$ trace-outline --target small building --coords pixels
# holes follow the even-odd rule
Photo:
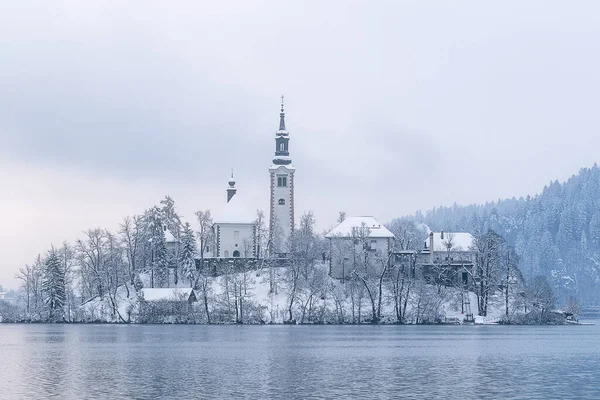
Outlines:
[[[17,300],[17,298],[14,294],[14,292],[6,292],[0,291],[0,302],[3,301],[10,304],[16,304]]]
[[[195,321],[193,303],[197,302],[197,297],[195,291],[190,288],[143,288],[138,291],[139,299],[139,323],[188,323]]]
[[[442,232],[431,232],[423,243],[423,248],[416,252],[416,256],[417,274],[427,282],[434,283],[442,283],[448,286],[458,286],[466,288],[472,287],[473,268],[475,261],[475,237],[469,233],[463,232]]]
[[[215,236],[216,247],[213,256],[217,258],[256,258],[255,227],[256,215],[246,208],[235,187],[235,181],[232,174],[228,182],[227,195],[227,202],[225,206],[215,218],[213,227]]]
[[[195,292],[192,288],[141,288],[139,294],[142,300],[148,302],[158,302],[162,301],[167,302],[175,302],[179,303],[184,302],[191,304],[197,301],[197,298]]]
[[[355,271],[372,275],[377,275],[390,260],[389,256],[392,250],[392,242],[395,237],[388,229],[372,216],[357,216],[347,218],[324,236],[329,240],[330,248],[330,275],[335,278],[347,278]]]

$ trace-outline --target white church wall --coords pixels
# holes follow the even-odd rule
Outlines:
[[[239,251],[239,257],[246,258],[250,258],[254,257],[254,224],[217,224],[218,230],[218,254],[215,256],[224,258],[233,257],[235,252]]]
[[[293,223],[293,191],[294,179],[293,174],[294,170],[282,166],[270,169],[273,184],[271,198],[272,215],[279,226],[279,231],[281,235],[281,243],[284,245],[291,234]],[[285,178],[285,182],[280,182],[281,178]],[[286,186],[279,186],[283,183]]]

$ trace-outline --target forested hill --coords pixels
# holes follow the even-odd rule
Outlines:
[[[413,218],[418,222],[425,222],[432,230],[467,231],[475,234],[492,229],[502,235],[516,250],[520,257],[520,267],[525,277],[529,279],[537,275],[547,276],[552,282],[559,297],[565,298],[571,295],[578,297],[584,304],[600,304],[600,168],[596,164],[591,168],[585,168],[564,183],[555,181],[546,186],[541,194],[534,197],[507,199],[481,205],[457,206],[436,208],[425,213],[418,212]]]

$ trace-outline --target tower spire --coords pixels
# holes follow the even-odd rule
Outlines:
[[[227,191],[227,201],[228,203],[235,194],[236,194],[237,190],[235,187],[235,181],[233,173],[233,168],[231,171],[231,177],[228,181],[229,188],[228,186]]]
[[[279,131],[284,131],[286,130],[285,123],[284,101],[284,97],[282,94],[281,99],[281,107],[280,118]]]

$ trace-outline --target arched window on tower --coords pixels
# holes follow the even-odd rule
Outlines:
[[[225,250],[224,253],[224,257],[227,258],[229,257],[229,251]]]
[[[282,141],[280,144],[280,149],[278,149],[282,152],[286,151],[285,150],[285,145]]]
[[[285,205],[285,200],[283,199],[279,199],[278,202],[279,205]]]

